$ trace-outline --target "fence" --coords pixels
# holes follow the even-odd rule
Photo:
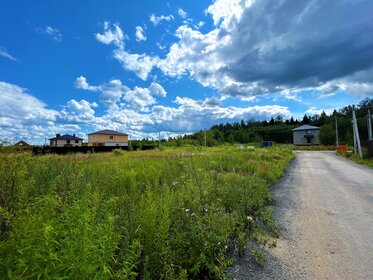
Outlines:
[[[59,147],[41,146],[43,147],[37,146],[32,147],[32,151],[34,155],[43,154],[53,153],[56,154],[79,153],[87,153],[106,152],[110,152],[116,149],[129,150],[128,146],[120,146],[122,147],[114,146],[97,146],[93,147],[93,146],[70,147]],[[142,146],[132,146],[132,150],[150,150],[156,148],[156,146],[154,145],[144,145]]]

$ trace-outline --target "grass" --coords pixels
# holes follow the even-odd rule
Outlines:
[[[366,150],[363,154],[364,156],[362,160],[358,155],[356,156],[352,153],[354,152],[346,152],[348,153],[341,151],[337,151],[337,155],[345,157],[350,159],[359,164],[362,164],[368,166],[373,167],[373,158],[367,158],[367,155]]]
[[[181,148],[132,152],[115,151],[111,153],[32,156],[28,153],[14,153],[0,154],[0,274],[2,279],[37,279],[41,278],[64,279],[225,279],[224,270],[231,262],[227,257],[227,249],[237,246],[241,252],[247,241],[265,239],[270,235],[276,236],[276,232],[267,203],[272,199],[267,188],[282,176],[293,155],[291,149],[276,147],[268,149],[240,149],[230,146],[213,148]],[[252,258],[261,263],[265,263],[260,252],[254,249]]]
[[[297,150],[316,151],[335,151],[337,147],[333,146],[315,145],[308,145],[310,146],[304,145],[291,145],[293,146],[293,150]]]

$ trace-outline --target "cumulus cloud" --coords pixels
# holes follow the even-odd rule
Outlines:
[[[156,26],[162,22],[162,21],[166,21],[168,22],[174,20],[174,16],[172,15],[164,15],[156,16],[155,14],[151,14],[149,18],[150,22],[152,22],[154,26]]]
[[[147,37],[145,36],[145,32],[143,28],[140,26],[136,26],[136,33],[135,31],[136,41],[140,42],[138,41],[146,41]]]
[[[154,66],[158,64],[159,58],[155,57],[151,57],[145,54],[132,54],[122,49],[116,49],[114,52],[114,58],[118,60],[122,65],[125,70],[134,72],[139,78],[143,80],[147,80],[148,76]]]
[[[58,42],[62,42],[62,34],[59,29],[51,27],[52,26],[48,26],[44,27],[40,27],[36,29],[37,32],[41,34],[46,34],[51,37],[56,41]]]
[[[85,90],[96,91],[97,89],[97,87],[89,85],[86,78],[83,76],[81,76],[77,78],[74,83],[74,87],[79,88]]]
[[[35,120],[43,122],[54,121],[57,119],[58,112],[53,110],[47,109],[46,104],[33,96],[27,93],[26,89],[19,87],[19,86],[4,82],[0,82],[0,117],[12,119],[12,124],[18,123],[22,123],[23,121],[27,121],[31,122]]]
[[[73,99],[69,101],[68,101],[66,105],[62,110],[61,113],[62,117],[70,123],[77,123],[79,124],[84,123],[88,123],[95,120],[95,112],[93,108],[98,107],[97,103],[93,102],[91,103],[85,100],[77,101]]]
[[[151,105],[156,104],[156,100],[155,96],[165,97],[167,93],[163,87],[159,84],[153,81],[148,88],[143,88],[137,86],[132,90],[121,82],[120,80],[115,79],[101,85],[97,86],[89,85],[86,78],[81,76],[76,79],[74,83],[75,87],[91,91],[97,91],[101,92],[100,96],[101,100],[108,108],[112,108],[127,107],[135,110],[144,111],[148,111],[147,107]]]
[[[315,107],[310,107],[305,113],[305,114],[313,116],[314,115],[321,115],[322,112],[324,112],[328,115],[332,114],[335,108],[330,108],[318,109]]]
[[[106,21],[104,23],[104,32],[103,34],[97,33],[95,35],[96,39],[100,42],[107,45],[112,44],[119,48],[123,48],[124,46],[124,39],[126,38],[124,33],[122,29],[120,28],[119,24],[111,24],[110,22]]]
[[[174,106],[165,106],[157,105],[156,97],[164,97],[168,93],[161,85],[155,82],[151,83],[147,88],[137,87],[130,89],[117,80],[112,81],[95,87],[102,94],[101,99],[105,104],[113,102],[107,109],[98,116],[96,110],[98,103],[72,99],[65,104],[60,111],[48,109],[46,104],[28,93],[26,89],[4,82],[0,82],[0,128],[0,138],[17,136],[21,138],[28,139],[36,143],[43,143],[46,137],[50,137],[57,133],[75,133],[81,137],[85,137],[85,133],[100,129],[113,129],[130,133],[132,138],[153,137],[161,130],[163,136],[171,136],[177,133],[190,133],[210,126],[219,122],[236,121],[253,118],[260,119],[266,119],[276,115],[291,116],[287,107],[274,105],[248,107],[244,108],[232,106],[222,107],[219,99],[213,97],[200,100],[178,97],[174,101]],[[86,91],[91,87],[84,78]]]
[[[257,106],[248,107],[244,108],[232,106],[226,107],[219,107],[217,100],[194,100],[190,98],[185,98],[177,97],[174,103],[178,105],[177,107],[155,106],[152,109],[152,119],[154,119],[156,129],[163,131],[176,132],[190,132],[203,129],[217,123],[237,121],[244,119],[249,119],[253,118],[258,119],[267,119],[273,116],[281,115],[285,117],[289,117],[290,113],[287,107],[275,105]]]
[[[214,27],[208,33],[202,33],[197,29],[183,24],[174,32],[179,41],[172,44],[164,58],[143,54],[132,54],[116,51],[115,56],[123,65],[126,70],[133,71],[143,80],[147,79],[153,68],[159,68],[165,75],[176,77],[187,75],[203,85],[216,89],[223,94],[237,97],[241,99],[262,94],[278,93],[293,96],[293,92],[308,89],[333,88],[347,91],[351,94],[368,95],[371,90],[371,83],[368,75],[361,74],[358,80],[354,79],[358,73],[371,72],[373,68],[373,32],[371,27],[373,23],[370,11],[373,9],[373,2],[365,0],[327,1],[318,0],[308,1],[304,0],[296,1],[284,0],[275,4],[269,0],[256,1],[252,0],[216,0],[204,11],[213,19]],[[152,21],[157,24],[157,17],[152,15]]]

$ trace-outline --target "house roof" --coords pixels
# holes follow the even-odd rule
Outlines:
[[[55,139],[62,140],[83,140],[83,139],[78,137],[67,134],[57,137],[50,138],[49,140],[57,140]]]
[[[293,131],[308,130],[318,130],[321,128],[319,127],[318,127],[310,125],[302,125],[302,126],[292,129]]]
[[[16,146],[30,146],[26,141],[22,140],[20,141],[13,145]]]
[[[87,134],[89,135],[96,134],[115,135],[124,135],[128,136],[128,134],[119,132],[118,131],[110,130],[100,130],[102,131],[98,131],[91,133]]]

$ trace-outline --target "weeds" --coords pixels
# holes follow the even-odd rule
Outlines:
[[[173,148],[127,153],[118,150],[108,154],[52,155],[33,157],[29,155],[0,154],[0,279],[62,278],[67,279],[195,279],[207,278],[224,279],[224,269],[232,262],[226,257],[228,246],[236,239],[242,254],[248,240],[264,238],[268,231],[272,236],[276,235],[270,212],[265,206],[271,198],[267,189],[274,181],[281,177],[292,156],[290,149],[273,148],[259,151],[241,150],[225,146],[218,148],[197,148],[191,149]],[[255,250],[252,254],[255,262],[264,263],[265,257]]]

